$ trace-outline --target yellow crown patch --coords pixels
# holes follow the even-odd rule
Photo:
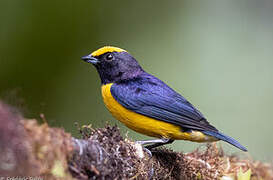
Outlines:
[[[91,53],[92,56],[94,57],[99,56],[106,53],[111,52],[126,52],[126,51],[120,48],[111,46],[105,46]]]

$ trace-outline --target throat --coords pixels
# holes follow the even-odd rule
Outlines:
[[[130,71],[128,72],[119,71],[114,73],[114,72],[107,74],[109,73],[100,73],[101,83],[104,85],[112,83],[116,83],[125,82],[130,80],[134,80],[139,78],[142,73],[143,75],[144,71],[142,69],[138,69],[138,70],[131,72]]]

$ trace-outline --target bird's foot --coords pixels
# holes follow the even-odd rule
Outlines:
[[[148,140],[142,141],[136,141],[136,143],[138,143],[142,145],[146,145],[145,148],[149,150],[151,150],[152,149],[163,145],[172,143],[175,140],[165,138],[161,138],[161,139]],[[151,144],[149,145],[146,144]]]

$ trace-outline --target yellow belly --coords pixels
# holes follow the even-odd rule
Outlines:
[[[114,117],[123,123],[128,127],[138,132],[146,135],[160,138],[164,138],[177,139],[194,141],[199,142],[203,142],[216,141],[215,137],[208,136],[198,131],[186,132],[182,132],[179,126],[168,123],[148,117],[134,112],[125,108],[115,100],[111,94],[110,89],[113,83],[102,85],[102,94],[104,102],[109,111],[111,112]]]

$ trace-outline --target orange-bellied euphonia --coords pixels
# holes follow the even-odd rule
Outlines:
[[[144,71],[135,59],[126,51],[120,48],[109,46],[105,46],[95,51],[89,55],[82,57],[83,60],[94,65],[98,71],[102,84],[101,89],[104,102],[106,106],[113,116],[131,129],[143,134],[159,138],[154,140],[140,141],[143,144],[150,144],[149,148],[156,147],[165,144],[171,143],[175,140],[187,140],[197,142],[210,142],[220,140],[225,141],[244,151],[248,150],[234,139],[219,132],[214,126],[210,125],[204,116],[189,102],[183,97],[159,79]]]

